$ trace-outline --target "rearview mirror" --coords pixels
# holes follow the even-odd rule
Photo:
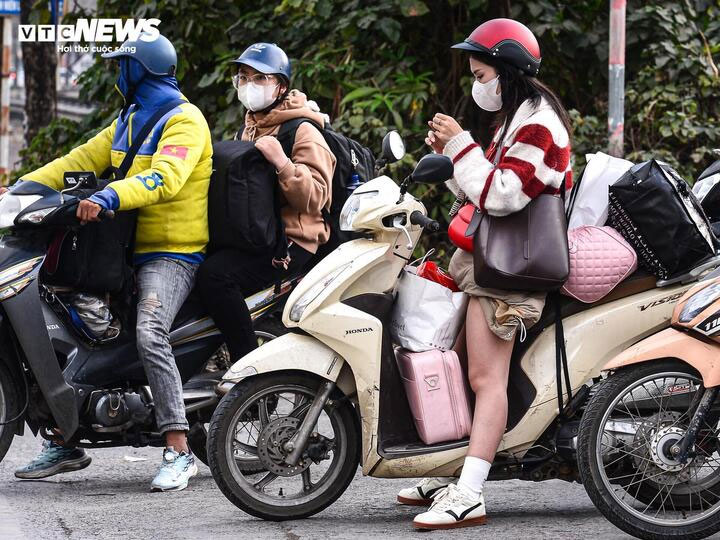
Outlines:
[[[411,175],[411,180],[418,183],[435,184],[444,182],[452,178],[454,171],[454,167],[450,158],[446,156],[437,154],[427,154],[420,159]]]
[[[400,160],[404,157],[406,152],[404,142],[400,134],[397,131],[393,130],[387,133],[383,139],[382,144],[382,149],[381,154],[386,163],[394,163]]]

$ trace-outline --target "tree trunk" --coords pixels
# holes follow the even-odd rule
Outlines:
[[[46,126],[56,115],[56,69],[57,65],[56,44],[52,42],[22,42],[22,61],[24,70],[25,92],[25,142],[28,146],[32,140],[41,128]],[[36,24],[30,17],[35,0],[20,0],[21,9],[20,20],[21,24]]]

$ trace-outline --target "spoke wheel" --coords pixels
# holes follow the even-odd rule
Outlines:
[[[680,362],[667,360],[630,367],[612,374],[598,385],[583,415],[578,436],[578,460],[585,488],[596,507],[615,525],[636,537],[656,540],[670,538],[703,538],[720,530],[720,454],[717,403],[709,412],[686,462],[678,462],[671,449],[684,435],[694,412],[696,398],[703,388],[698,374],[689,366]]]
[[[359,462],[360,448],[359,427],[353,406],[336,391],[324,408],[298,463],[292,466],[284,462],[289,452],[286,445],[300,426],[321,384],[321,380],[307,374],[275,373],[242,380],[221,401],[211,421],[208,444],[210,467],[217,484],[229,500],[245,512],[260,518],[277,521],[303,518],[318,513],[339,498],[353,478]],[[264,469],[260,472],[247,470],[243,465],[251,457],[259,461]]]

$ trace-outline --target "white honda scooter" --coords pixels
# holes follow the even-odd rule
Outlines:
[[[291,332],[264,345],[238,361],[227,373],[218,389],[225,394],[213,415],[208,438],[209,463],[216,482],[228,499],[247,513],[270,521],[310,517],[336,501],[350,484],[359,462],[366,476],[400,478],[458,475],[467,449],[469,439],[426,445],[419,439],[397,366],[388,327],[396,284],[425,227],[437,230],[438,224],[427,217],[424,205],[405,191],[412,182],[440,183],[451,177],[454,170],[448,157],[430,154],[421,159],[412,174],[399,186],[388,176],[381,176],[357,188],[342,210],[341,226],[367,235],[342,245],[313,268],[289,297],[282,319]],[[563,404],[559,412],[556,373],[563,362],[556,363],[555,313],[551,303],[541,319],[515,347],[508,390],[510,407],[507,429],[489,479],[517,478],[536,481],[557,478],[573,481],[579,479],[575,448],[579,420],[592,383],[610,359],[637,341],[668,326],[674,303],[704,271],[719,264],[716,259],[675,280],[659,283],[650,275],[639,273],[622,283],[603,301],[589,306],[565,297],[559,303],[567,341],[567,376],[572,393],[560,392]],[[402,143],[396,133],[383,141],[384,156],[400,158]],[[633,429],[632,424],[614,426],[621,434]]]

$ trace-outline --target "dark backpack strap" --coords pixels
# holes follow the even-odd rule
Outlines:
[[[323,128],[313,121],[307,118],[300,117],[283,123],[276,137],[288,157],[292,159],[292,150],[294,146],[297,129],[303,123],[310,123],[322,132]],[[285,232],[284,224],[282,220],[280,204],[280,191],[279,183],[276,187],[276,194],[275,198],[276,204],[275,210],[279,220],[277,246],[274,258],[279,260],[288,257],[287,246],[288,242]],[[327,211],[323,208],[323,218],[327,221],[326,215]]]
[[[149,134],[161,118],[176,107],[186,102],[185,100],[175,99],[158,108],[152,116],[151,116],[134,136],[132,143],[119,167],[111,169],[115,180],[117,180],[125,178],[141,146]],[[103,177],[107,177],[106,173],[103,173]]]
[[[566,210],[566,219],[568,223],[569,221],[575,206],[579,190],[579,188],[587,167],[587,163],[577,180],[573,185],[570,192],[570,195]],[[566,180],[564,176],[563,181],[563,190],[567,189],[565,184]]]
[[[242,133],[244,132],[245,127],[245,123],[242,123],[236,132],[233,138],[233,140],[241,140]]]
[[[560,417],[564,417],[565,403],[564,405],[563,376],[568,397],[568,404],[572,399],[572,390],[570,381],[567,356],[561,310],[561,297],[559,293],[549,295],[548,300],[554,303],[555,315],[556,360],[556,379],[559,414]]]
[[[288,121],[282,124],[276,137],[281,144],[286,155],[291,158],[292,156],[292,150],[294,146],[297,130],[302,123],[309,123],[316,127],[322,134],[324,128],[308,118],[299,117]]]
[[[302,123],[309,123],[318,129],[322,134],[324,130],[331,129],[329,125],[323,126],[308,118],[302,117],[290,120],[282,124],[280,129],[276,137],[280,143],[286,155],[290,158],[292,158],[292,150],[294,146],[297,130]],[[326,223],[329,223],[331,218],[330,213],[327,208],[323,208],[321,212],[323,219]]]
[[[273,254],[273,265],[274,263],[286,260],[289,255],[288,250],[288,240],[286,235],[284,223],[282,218],[280,201],[281,199],[281,193],[278,181],[275,184],[274,209],[278,221],[276,228],[276,243],[275,250]]]
[[[292,159],[292,150],[295,145],[295,136],[300,125],[306,122],[316,127],[321,134],[325,128],[313,120],[301,117],[289,120],[281,125],[276,137],[283,149],[285,155]],[[281,259],[288,256],[287,247],[288,242],[285,233],[285,225],[282,221],[280,205],[280,187],[278,183],[276,187],[275,202],[275,211],[281,224],[278,228],[278,246],[275,252],[275,259]],[[323,220],[328,224],[330,215],[326,208],[322,208],[322,214]]]

